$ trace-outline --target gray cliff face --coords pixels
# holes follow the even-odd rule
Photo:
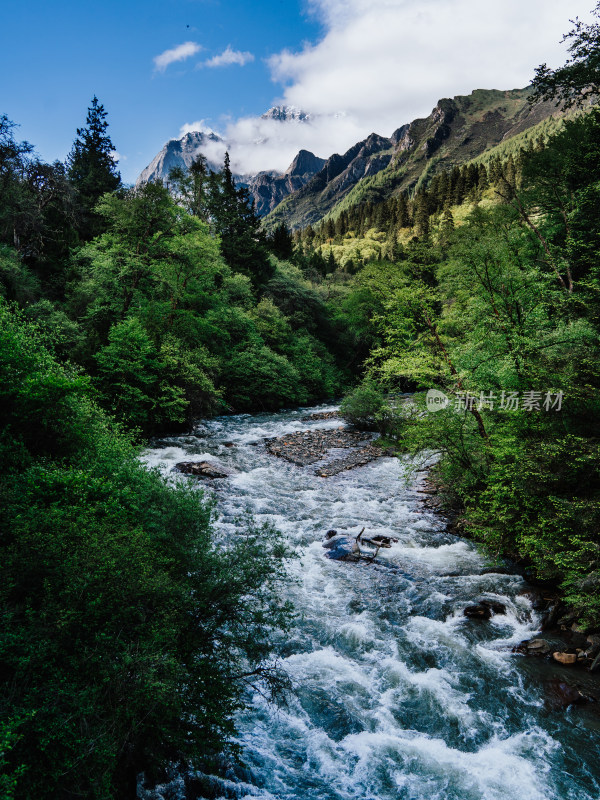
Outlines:
[[[315,222],[323,216],[323,208],[330,209],[364,177],[375,174],[388,166],[392,159],[396,145],[394,138],[388,138],[372,133],[364,140],[356,144],[342,155],[334,154],[322,164],[322,168],[290,197],[292,214],[286,214],[281,218],[273,222],[283,221],[297,228],[295,213],[298,208],[301,216],[301,225]]]
[[[261,217],[268,214],[288,195],[300,189],[323,167],[325,160],[318,157],[306,150],[301,150],[285,173],[281,175],[263,172],[250,179],[248,183],[248,188],[254,200],[256,211]]]
[[[305,150],[301,150],[287,170],[282,174],[272,171],[266,171],[253,175],[233,174],[237,184],[247,187],[254,202],[257,213],[261,216],[268,214],[286,197],[304,186],[323,166],[326,161]],[[227,144],[223,138],[213,132],[201,131],[188,133],[180,138],[168,141],[154,159],[142,172],[136,182],[136,187],[151,181],[166,181],[171,170],[176,167],[187,171],[196,157],[202,154],[206,157],[209,169],[216,171],[221,169]],[[276,106],[267,111],[261,118],[283,123],[306,123],[309,119],[309,115],[302,111],[292,107]]]
[[[553,102],[530,104],[530,89],[507,90],[476,90],[469,95],[441,99],[428,117],[401,126],[388,138],[373,133],[341,155],[335,154],[324,160],[305,150],[300,151],[288,169],[282,174],[263,172],[253,176],[235,175],[237,183],[248,187],[259,215],[268,217],[267,228],[284,222],[293,229],[316,223],[350,193],[349,202],[379,201],[394,192],[413,188],[423,174],[460,165],[557,112]],[[216,133],[189,133],[180,139],[170,140],[137,181],[165,179],[173,166],[188,167],[200,151],[208,156],[209,167],[219,170],[227,144]],[[293,107],[275,106],[265,113],[263,119],[284,124],[310,124],[310,115]],[[382,173],[375,183],[364,184],[363,179]],[[267,137],[262,144],[266,149],[269,145]]]
[[[415,120],[400,127],[388,138],[373,134],[355,145],[342,155],[336,154],[330,157],[319,171],[303,187],[292,194],[265,221],[268,229],[283,222],[294,230],[310,224],[316,224],[346,196],[352,195],[348,202],[378,202],[396,192],[414,187],[423,173],[429,170],[446,170],[470,160],[514,135],[528,129],[555,113],[556,109],[552,102],[529,104],[530,89],[506,90],[476,90],[469,95],[441,99],[428,117]],[[376,183],[364,184],[363,179],[381,173]]]
[[[226,145],[223,139],[214,133],[196,131],[185,134],[182,138],[169,140],[152,161],[142,172],[136,182],[136,187],[151,181],[165,181],[172,169],[177,167],[186,170],[190,167],[195,158],[202,153],[215,153],[220,151],[224,154]],[[216,170],[222,167],[223,156],[218,159],[214,156],[206,158],[209,168]]]

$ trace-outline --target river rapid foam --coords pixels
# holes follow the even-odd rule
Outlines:
[[[201,483],[217,499],[219,536],[235,537],[238,517],[249,510],[259,523],[269,522],[282,531],[299,556],[290,565],[289,597],[298,611],[293,630],[281,644],[283,666],[294,684],[287,708],[274,707],[257,692],[237,721],[245,768],[233,771],[228,780],[215,780],[209,797],[274,800],[600,800],[600,750],[595,720],[570,711],[552,712],[544,705],[542,688],[531,671],[523,668],[524,659],[511,653],[511,646],[535,635],[540,623],[520,576],[495,573],[473,544],[446,532],[444,520],[421,505],[417,491],[424,474],[409,472],[409,462],[387,457],[330,478],[316,477],[314,467],[298,467],[267,454],[262,439],[296,431],[339,427],[340,420],[302,421],[303,415],[333,406],[273,414],[224,417],[202,423],[195,435],[162,439],[144,453],[144,462],[181,481],[171,470],[178,461],[215,459],[237,472],[227,479]],[[364,526],[370,536],[380,534],[399,539],[390,549],[380,551],[375,563],[343,563],[329,560],[321,543],[328,528],[357,535]],[[503,602],[508,612],[483,622],[464,618],[463,608],[481,599]],[[152,797],[185,797],[182,777]]]

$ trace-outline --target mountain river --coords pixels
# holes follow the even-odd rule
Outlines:
[[[545,703],[544,668],[538,660],[513,654],[510,648],[539,631],[539,620],[520,576],[495,573],[473,544],[448,533],[443,518],[424,507],[418,489],[425,472],[409,470],[409,461],[387,457],[329,478],[317,477],[314,466],[299,467],[266,453],[263,440],[297,431],[338,428],[340,419],[301,421],[305,414],[334,408],[324,406],[272,414],[223,417],[201,423],[195,434],[159,440],[144,453],[144,461],[181,480],[171,471],[176,462],[211,459],[237,471],[232,477],[200,483],[217,497],[220,535],[235,536],[237,518],[248,509],[258,522],[268,521],[281,530],[298,555],[289,568],[293,578],[287,589],[297,611],[293,630],[284,643],[283,664],[294,686],[286,708],[274,706],[257,693],[239,719],[239,737],[245,765],[227,780],[218,780],[208,797],[273,800],[600,800],[600,716],[585,707],[554,710]],[[399,539],[390,549],[381,549],[375,562],[344,563],[328,559],[322,541],[330,528],[356,536],[364,526],[370,535],[381,534]],[[508,611],[484,621],[466,619],[463,608],[482,599],[501,602]],[[182,777],[152,797],[185,797]]]

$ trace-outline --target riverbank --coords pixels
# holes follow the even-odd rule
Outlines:
[[[509,570],[522,574],[528,585],[525,590],[532,603],[532,607],[540,614],[540,633],[534,637],[525,639],[513,648],[512,652],[532,660],[531,669],[533,673],[538,672],[540,683],[544,688],[549,709],[558,710],[573,706],[588,705],[600,716],[600,628],[587,630],[580,626],[577,613],[565,603],[558,582],[538,581],[532,576],[530,566],[507,559],[501,559]],[[469,527],[465,522],[462,509],[448,502],[449,495],[435,474],[435,464],[423,478],[419,491],[422,506],[439,514],[446,520],[448,531],[456,536],[469,538]]]

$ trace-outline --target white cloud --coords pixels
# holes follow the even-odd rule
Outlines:
[[[323,21],[325,33],[319,42],[305,44],[298,52],[285,50],[269,59],[272,80],[283,88],[273,104],[292,105],[310,114],[309,122],[287,121],[249,117],[226,122],[222,137],[228,142],[234,170],[240,174],[272,169],[283,171],[302,147],[324,157],[344,151],[373,132],[388,136],[401,125],[429,114],[439,98],[469,93],[476,88],[508,89],[525,87],[532,79],[536,65],[545,62],[552,66],[563,64],[567,54],[561,36],[572,27],[570,21],[577,13],[585,22],[590,20],[588,0],[386,0],[309,0],[310,7]],[[238,53],[229,47],[222,54],[204,63],[204,67],[243,62],[250,54]],[[181,131],[206,129],[203,121],[184,126]]]
[[[182,61],[200,52],[203,48],[197,43],[189,41],[167,50],[162,53],[154,57],[155,70],[164,72],[169,65],[173,63]]]
[[[210,138],[210,134],[221,136],[204,122],[204,120],[198,120],[181,126],[179,134],[182,137],[189,133],[200,132],[206,135],[203,141],[201,149],[202,153],[207,159],[212,168],[219,168],[223,164],[225,152],[228,148],[226,143],[220,137],[216,141]]]
[[[327,25],[327,33],[317,45],[307,45],[298,53],[284,51],[270,59],[273,79],[285,85],[284,102],[321,114],[341,110],[362,125],[368,125],[387,135],[402,123],[428,113],[439,97],[465,94],[476,88],[519,88],[528,84],[537,65],[544,61],[561,63],[565,47],[558,44],[578,4],[586,11],[587,0],[453,0],[312,0],[312,6]]]
[[[179,135],[182,137],[187,133],[196,132],[201,132],[209,134],[216,132],[206,124],[204,120],[199,120],[189,123],[185,123],[181,126]]]
[[[198,65],[211,68],[233,65],[243,66],[248,63],[254,61],[254,56],[252,53],[233,50],[229,44],[226,49],[220,54]]]
[[[310,123],[285,123],[248,117],[229,124],[224,135],[230,143],[233,164],[239,172],[253,172],[263,169],[285,169],[300,148],[306,148],[323,157],[346,150],[373,131],[388,136],[403,124],[430,113],[438,99],[468,93],[477,88],[518,89],[530,83],[537,65],[546,61],[553,67],[563,63],[567,54],[561,36],[571,28],[570,21],[576,14],[589,21],[588,0],[384,0],[310,0],[311,8],[324,22],[325,32],[321,40],[294,53],[286,49],[268,60],[273,81],[282,85],[282,95],[273,102],[295,106],[311,114]],[[268,138],[269,146],[256,146]]]
[[[111,159],[116,163],[127,160],[127,156],[121,154],[117,151],[116,150],[112,150],[109,154]]]

